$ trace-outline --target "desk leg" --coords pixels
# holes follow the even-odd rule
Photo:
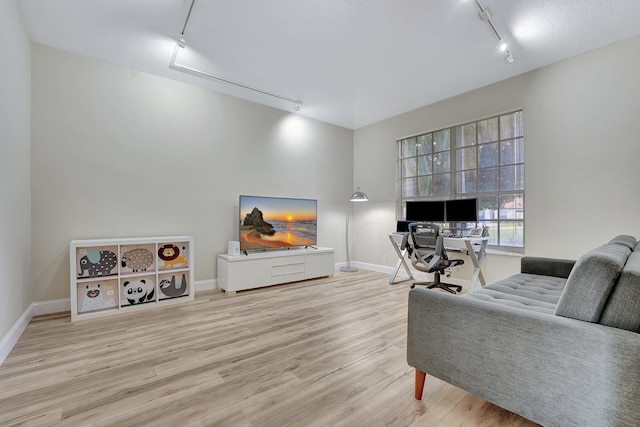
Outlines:
[[[396,277],[402,265],[409,276],[407,280],[412,280],[414,279],[405,259],[407,250],[401,250],[396,242],[392,236],[388,236],[391,242],[398,257],[398,260],[389,281],[390,284],[394,284]]]
[[[474,266],[474,268],[469,287],[469,292],[476,288],[475,287],[476,283],[479,278],[482,287],[486,285],[486,283],[482,273],[481,266],[484,260],[486,253],[486,247],[488,243],[488,240],[484,240],[481,244],[480,249],[476,255],[476,253],[470,240],[465,240],[465,245],[469,253],[469,256]]]

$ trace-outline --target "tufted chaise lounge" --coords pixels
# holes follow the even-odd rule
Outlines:
[[[421,399],[425,375],[435,376],[544,426],[640,426],[640,244],[632,236],[618,236],[607,243],[586,253],[577,261],[524,257],[521,263],[521,273],[493,283],[462,296],[457,296],[426,289],[414,289],[409,292],[407,358],[409,365],[416,369],[415,398]]]

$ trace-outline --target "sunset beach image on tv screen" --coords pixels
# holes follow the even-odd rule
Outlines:
[[[240,196],[239,210],[240,214],[240,251],[255,250],[300,246],[309,246],[317,244],[317,200],[307,199],[248,196]]]

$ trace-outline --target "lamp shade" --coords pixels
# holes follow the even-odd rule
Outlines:
[[[359,186],[357,190],[357,191],[352,194],[350,200],[352,202],[363,202],[368,201],[368,197],[365,193],[361,192]]]

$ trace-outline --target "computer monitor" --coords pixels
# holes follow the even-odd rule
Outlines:
[[[446,222],[452,223],[459,222],[478,222],[478,215],[477,198],[470,198],[466,199],[447,200],[445,203],[446,207]]]
[[[409,228],[410,221],[399,220],[398,222],[397,220],[396,233],[407,233],[410,231]]]
[[[405,220],[410,221],[441,222],[445,222],[445,201],[406,201],[406,211]]]

